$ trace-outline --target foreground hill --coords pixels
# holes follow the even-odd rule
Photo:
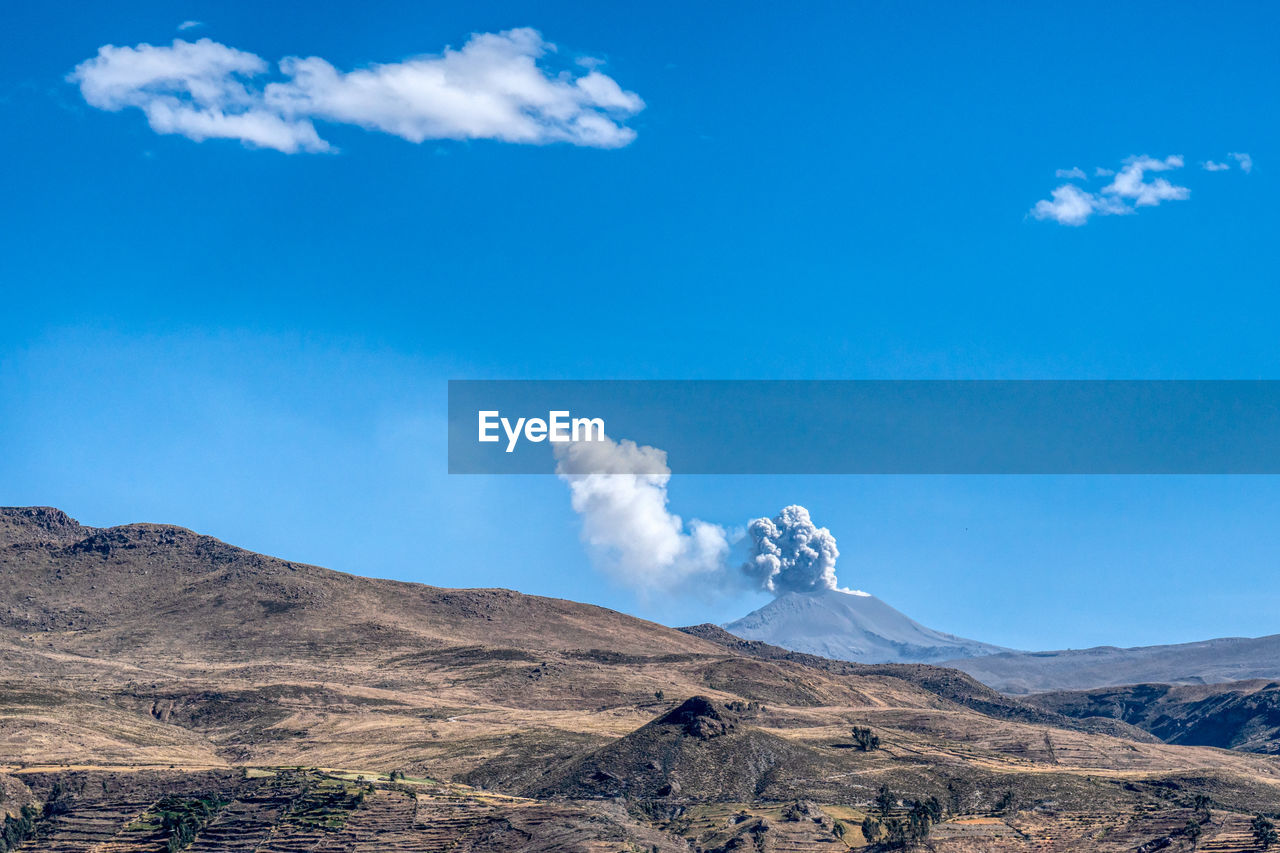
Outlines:
[[[571,763],[539,782],[532,792],[544,796],[663,798],[685,794],[685,789],[699,798],[730,802],[756,799],[779,780],[798,777],[812,778],[813,765],[830,761],[821,751],[767,731],[752,722],[757,706],[741,706],[735,711],[697,695],[635,731]]]
[[[1249,679],[1280,679],[1280,634],[1257,638],[1223,638],[1191,643],[1128,648],[1102,647],[1079,650],[1003,653],[980,658],[947,660],[941,664],[963,670],[989,686],[1006,693],[1020,694],[1057,690],[1084,690],[1101,687],[1148,683],[1185,684],[1210,684]]]
[[[1207,838],[1278,802],[1280,764],[1268,756],[1159,743],[1121,721],[1082,721],[1000,696],[951,669],[902,665],[859,667],[748,643],[714,631],[678,631],[598,607],[498,590],[452,590],[355,576],[258,555],[181,528],[146,524],[94,530],[53,509],[0,508],[0,812],[32,815],[22,851],[156,851],[170,814],[194,814],[200,825],[190,850],[600,850],[761,849],[830,850],[840,820],[844,846],[863,844],[857,828],[882,785],[896,793],[887,820],[903,816],[911,802],[935,796],[949,812],[934,834],[940,850],[1127,850],[1185,827],[1196,792],[1211,796],[1220,808]],[[874,732],[879,746],[863,752],[850,737],[854,725]]]
[[[834,659],[870,663],[932,663],[957,658],[988,655],[1009,651],[1004,648],[947,634],[921,625],[874,596],[867,593],[826,589],[814,592],[790,592],[779,596],[764,606],[724,627],[732,634],[797,651]]]

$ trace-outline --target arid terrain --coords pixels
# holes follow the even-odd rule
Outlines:
[[[0,509],[0,808],[10,816],[5,846],[26,851],[608,851],[835,851],[869,846],[861,830],[928,823],[922,846],[943,851],[1062,851],[1253,850],[1252,816],[1280,811],[1280,758],[1245,751],[1172,743],[1131,714],[1080,713],[1079,702],[1031,702],[1002,696],[958,671],[923,665],[865,665],[837,662],[741,640],[709,625],[679,631],[593,606],[499,590],[456,590],[365,578],[258,555],[178,527],[147,524],[93,530],[50,508]]]

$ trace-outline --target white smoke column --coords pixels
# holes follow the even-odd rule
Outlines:
[[[814,525],[806,508],[797,504],[783,508],[776,518],[757,518],[748,525],[748,533],[752,542],[751,554],[742,567],[742,571],[761,588],[779,595],[788,592],[811,592],[838,588],[834,565],[839,555],[835,538],[827,528],[819,528]]]
[[[629,586],[644,591],[671,590],[694,576],[723,570],[730,546],[724,528],[694,519],[687,524],[668,510],[667,486],[670,476],[665,451],[626,440],[615,442],[607,439],[554,444],[558,475],[570,486],[572,507],[582,518],[582,537],[597,564]]]

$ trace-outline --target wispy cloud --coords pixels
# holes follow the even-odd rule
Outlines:
[[[1073,184],[1064,184],[1053,190],[1050,198],[1036,203],[1031,212],[1035,218],[1072,226],[1084,225],[1093,215],[1118,215],[1135,213],[1138,208],[1158,205],[1166,201],[1183,200],[1190,198],[1190,191],[1187,187],[1174,185],[1164,177],[1148,178],[1148,173],[1161,172],[1183,168],[1183,157],[1175,155],[1160,159],[1144,156],[1129,157],[1119,171],[1105,173],[1114,176],[1112,181],[1095,193],[1086,191]],[[1106,170],[1098,169],[1097,174],[1102,175]]]
[[[1202,163],[1202,167],[1205,171],[1216,172],[1229,170],[1231,167],[1228,163],[1218,162],[1212,160],[1208,160]]]
[[[197,141],[223,137],[287,153],[332,150],[315,128],[316,120],[353,125],[419,142],[431,139],[486,139],[525,144],[565,143],[602,148],[622,147],[633,140],[636,132],[623,123],[644,108],[643,100],[594,67],[575,72],[568,66],[557,70],[546,67],[548,56],[557,50],[535,30],[526,28],[472,36],[460,49],[344,72],[320,57],[288,57],[277,63],[281,78],[262,83],[273,67],[263,58],[204,38],[192,43],[177,38],[171,46],[101,47],[97,56],[80,64],[69,76],[90,105],[109,111],[138,108],[156,133],[182,135]]]
[[[1242,171],[1247,174],[1250,173],[1253,167],[1253,161],[1251,157],[1248,153],[1238,152],[1231,152],[1227,155],[1237,160]]]
[[[1087,177],[1084,171],[1078,167],[1073,167],[1069,169],[1057,169],[1054,176],[1061,179],[1069,179],[1086,180]]]
[[[194,20],[187,20],[180,23],[177,28],[180,31],[185,31],[203,26],[203,22]]]

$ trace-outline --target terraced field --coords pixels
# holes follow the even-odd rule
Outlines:
[[[79,770],[65,775],[37,772],[16,775],[40,796],[54,795],[58,810],[39,819],[37,836],[15,849],[28,853],[166,853],[169,836],[155,821],[157,806],[176,797],[219,797],[220,806],[185,849],[194,853],[426,853],[500,851],[583,851],[587,853],[698,851],[705,853],[758,850],[773,853],[830,853],[869,848],[860,827],[870,808],[805,801],[665,804],[673,813],[665,818],[629,813],[620,802],[527,799],[424,778],[394,779],[373,773],[289,768],[217,772]],[[1253,840],[1250,815],[1155,802],[1120,813],[1110,810],[1060,810],[1047,806],[997,813],[950,814],[931,828],[926,848],[944,853],[1015,851],[1019,853],[1146,853],[1193,850],[1187,828],[1189,821],[1201,826],[1197,850],[1213,853],[1252,853],[1261,849]],[[907,816],[904,807],[890,810],[890,820]]]
[[[59,812],[39,819],[37,836],[16,848],[24,853],[166,853],[169,836],[155,821],[157,805],[173,800],[173,790],[191,797],[221,797],[224,802],[184,849],[193,853],[440,853],[444,851],[563,850],[591,853],[630,848],[661,851],[687,849],[681,841],[634,822],[623,810],[515,798],[425,779],[396,779],[371,774],[278,768],[216,774],[189,774],[178,771],[80,771],[69,774],[19,774],[35,793],[56,793]]]
[[[950,853],[978,853],[982,851],[1010,851],[1016,853],[1099,853],[1103,851],[1150,853],[1157,851],[1208,851],[1212,853],[1255,853],[1264,849],[1254,841],[1249,816],[1215,810],[1208,815],[1190,808],[1150,806],[1122,815],[1100,811],[1063,811],[1036,809],[1001,815],[987,813],[951,815],[933,827],[926,841],[915,848]],[[800,819],[786,816],[795,804],[723,803],[690,808],[681,818],[669,823],[666,828],[687,838],[695,849],[710,853],[752,848],[789,853],[828,853],[869,847],[859,828],[866,811],[842,806],[807,803]],[[1202,828],[1198,845],[1193,847],[1185,827],[1192,820]],[[840,821],[846,830],[838,837],[832,830],[835,821]],[[891,816],[904,816],[898,809]],[[750,843],[735,842],[739,837]]]

